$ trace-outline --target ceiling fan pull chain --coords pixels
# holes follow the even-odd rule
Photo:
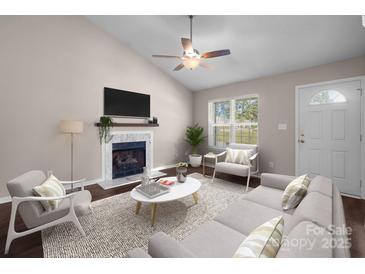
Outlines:
[[[191,15],[189,16],[190,20],[190,39],[192,43],[192,25],[193,15]]]

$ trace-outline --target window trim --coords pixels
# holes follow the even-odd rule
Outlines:
[[[215,149],[221,149],[219,150],[225,149],[225,147],[215,146],[209,144],[211,143],[209,139],[211,135],[210,133],[211,127],[210,128],[211,122],[211,115],[210,117],[211,111],[211,107],[214,103],[226,101],[231,101],[236,100],[253,98],[253,97],[257,98],[258,102],[258,119],[257,124],[258,122],[257,133],[257,140],[256,145],[259,146],[259,138],[260,116],[260,102],[260,98],[259,94],[251,93],[253,94],[248,94],[236,96],[228,97],[216,98],[208,100],[208,117],[207,121],[208,137],[208,148]],[[234,143],[232,142],[232,138],[234,135],[234,130],[231,126],[230,139],[230,143]],[[231,120],[234,115],[232,115],[233,113],[233,109],[231,104],[230,114]],[[220,124],[223,125],[227,125],[225,124]]]

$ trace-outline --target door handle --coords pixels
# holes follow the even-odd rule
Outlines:
[[[298,142],[300,143],[304,143],[306,142],[302,139],[298,139]]]

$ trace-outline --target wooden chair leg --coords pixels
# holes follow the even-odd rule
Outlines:
[[[153,227],[155,223],[156,216],[156,212],[157,204],[155,203],[154,202],[151,206],[151,226]]]
[[[138,215],[141,207],[141,202],[138,201],[136,205],[136,209],[135,214]]]
[[[198,193],[196,192],[192,194],[195,204],[197,204],[199,199]]]

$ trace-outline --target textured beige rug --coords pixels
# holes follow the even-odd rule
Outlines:
[[[81,236],[73,224],[69,223],[50,228],[42,232],[42,241],[44,253],[44,257],[125,257],[128,251],[137,247],[147,248],[148,240],[150,236],[159,231],[163,231],[180,241],[195,230],[203,223],[212,219],[229,205],[244,195],[245,186],[218,179],[212,184],[209,178],[204,177],[200,174],[196,173],[189,176],[199,179],[203,184],[199,192],[199,203],[195,205],[192,197],[187,197],[178,201],[158,205],[155,227],[151,228],[150,219],[150,207],[146,205],[141,208],[139,215],[135,215],[135,201],[131,199],[129,192],[92,202],[92,214],[79,218],[87,237]]]

